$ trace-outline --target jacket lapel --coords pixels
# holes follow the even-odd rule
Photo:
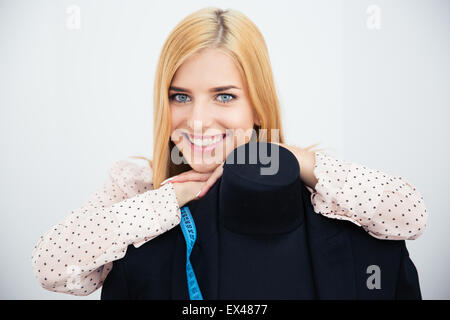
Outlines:
[[[190,261],[196,276],[198,284],[202,294],[203,300],[217,300],[219,297],[218,293],[219,287],[219,239],[217,219],[216,213],[218,212],[218,190],[219,182],[216,183],[200,201],[196,200],[186,203],[194,219],[197,233],[197,238],[191,253]],[[177,241],[177,256],[182,256],[184,260],[179,264],[183,265],[184,278],[177,285],[175,282],[180,281],[181,277],[178,276],[173,284],[174,294],[177,289],[178,291],[177,297],[182,295],[179,287],[181,282],[189,300],[189,295],[187,287],[187,280],[185,267],[186,265],[186,244],[180,227],[181,240]],[[181,247],[183,252],[179,251]],[[178,268],[174,265],[174,269]]]
[[[310,192],[304,187],[304,199],[305,217],[307,229],[307,236],[316,288],[317,299],[356,299],[356,290],[354,264],[351,243],[345,228],[331,219],[314,212],[310,199]]]
[[[189,300],[189,293],[187,287],[186,264],[186,246],[183,234],[180,225],[176,226],[177,230],[177,237],[175,242],[175,246],[173,262],[172,267],[172,282],[171,286],[172,290],[172,300]]]
[[[303,191],[308,246],[310,254],[317,299],[356,299],[357,295],[355,279],[354,260],[352,253],[352,245],[345,227],[338,223],[315,212],[310,201],[310,193],[304,186]],[[187,204],[194,218],[197,229],[197,239],[192,251],[190,259],[204,300],[218,300],[219,278],[218,270],[219,264],[219,240],[217,220],[211,218],[211,213],[217,212],[218,182],[213,187],[201,201],[193,201]],[[179,235],[176,244],[175,256],[173,270],[173,279],[172,290],[174,299],[189,299],[185,266],[186,266],[186,245],[180,228]]]

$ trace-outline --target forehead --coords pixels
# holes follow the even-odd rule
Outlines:
[[[176,72],[172,81],[173,86],[187,87],[193,89],[204,89],[224,85],[235,85],[242,88],[242,81],[239,71],[231,57],[219,49],[213,48],[205,48],[186,59]]]

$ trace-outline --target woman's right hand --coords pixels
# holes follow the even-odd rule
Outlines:
[[[173,183],[178,202],[180,209],[186,203],[192,200],[202,198],[221,176],[223,171],[223,163],[212,171],[203,173],[198,172],[192,169],[170,178],[163,181],[160,185],[164,185],[164,183],[171,182]]]
[[[187,203],[197,198],[197,196],[205,182],[206,181],[196,181],[176,182],[168,181],[173,183],[174,188],[179,207],[181,208],[182,207]]]

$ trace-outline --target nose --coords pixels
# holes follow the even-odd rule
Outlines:
[[[196,101],[193,105],[189,114],[187,118],[187,125],[189,129],[193,132],[201,134],[209,127],[213,124],[214,120],[214,116],[212,115],[207,101]]]

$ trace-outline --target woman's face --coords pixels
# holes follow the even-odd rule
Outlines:
[[[248,97],[248,93],[241,79],[239,71],[230,57],[218,49],[206,48],[187,59],[179,68],[174,75],[169,91],[172,131],[171,138],[183,155],[185,159],[194,170],[200,172],[208,172],[212,171],[223,162],[228,154],[236,147],[250,140],[254,124],[259,124]]]

